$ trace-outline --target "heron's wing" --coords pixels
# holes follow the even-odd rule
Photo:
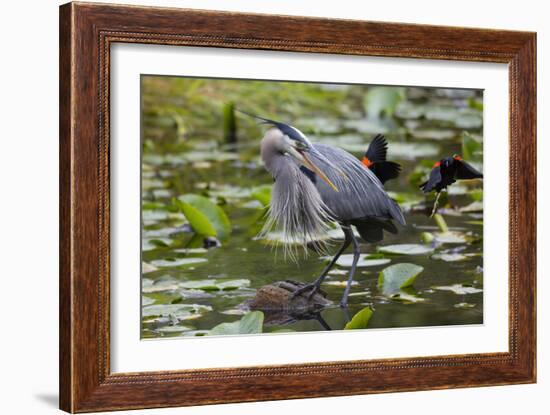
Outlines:
[[[468,163],[462,160],[455,160],[457,167],[455,175],[455,178],[460,179],[470,179],[483,178],[483,174],[476,169]]]
[[[403,214],[397,203],[387,195],[381,183],[372,171],[367,168],[354,156],[339,148],[322,144],[313,144],[314,148],[331,163],[332,167],[320,158],[316,157],[314,153],[309,154],[312,160],[328,177],[338,188],[337,193],[322,180],[317,180],[315,184],[323,200],[335,218],[342,221],[350,221],[354,219],[369,217],[377,217],[383,219],[394,219],[404,225],[405,221]],[[339,170],[335,169],[335,165]]]
[[[431,170],[430,175],[428,181],[420,185],[421,190],[422,189],[424,193],[428,193],[432,191],[438,183],[439,184],[442,180],[441,170],[440,166],[436,166]]]

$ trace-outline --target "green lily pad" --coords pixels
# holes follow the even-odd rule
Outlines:
[[[439,290],[446,291],[450,291],[456,294],[460,295],[469,294],[473,294],[482,292],[483,290],[469,285],[459,284],[453,284],[455,285],[445,286],[439,286],[433,287],[434,289]]]
[[[158,270],[158,268],[150,263],[142,262],[142,273],[144,274],[156,271]]]
[[[245,288],[250,286],[250,280],[246,279],[225,280],[208,279],[204,280],[190,281],[183,282],[179,284],[181,288],[208,291],[227,291]]]
[[[416,143],[394,142],[390,142],[388,149],[388,159],[409,160],[414,160],[421,157],[426,158],[431,158],[440,154],[440,148],[438,145],[430,143]]]
[[[424,106],[413,103],[409,101],[400,102],[395,111],[395,117],[408,120],[420,118],[424,114],[425,108]]]
[[[168,325],[166,326],[160,327],[154,330],[161,333],[179,333],[181,332],[193,330],[194,328],[190,326],[172,325]]]
[[[146,190],[153,189],[161,189],[166,187],[166,183],[162,180],[156,179],[152,179],[144,178],[142,181],[142,189]]]
[[[436,253],[430,258],[435,259],[442,260],[446,262],[456,262],[466,260],[469,258],[469,255],[460,253]]]
[[[388,123],[389,119],[384,120],[376,118],[364,118],[360,119],[351,119],[344,122],[345,127],[364,134],[372,134],[379,133],[384,134],[389,132],[390,130]],[[353,140],[348,140],[340,143],[338,139],[337,145],[350,152],[365,152],[365,143],[354,143]],[[329,140],[323,140],[325,143]]]
[[[468,242],[468,237],[464,233],[456,231],[448,231],[446,232],[438,232],[434,233],[435,240],[440,243],[445,244],[462,244]]]
[[[454,304],[454,306],[452,307],[463,309],[470,309],[475,307],[477,305],[470,303],[462,302],[460,303]]]
[[[142,296],[142,306],[145,306],[153,304],[156,302],[155,299],[146,296]]]
[[[243,316],[240,320],[229,323],[222,323],[211,329],[208,335],[230,335],[253,334],[257,334],[262,333],[264,314],[260,311],[253,311]]]
[[[165,189],[154,189],[151,191],[155,199],[167,199],[171,197],[172,197],[173,194],[171,190]]]
[[[270,185],[263,185],[257,187],[252,190],[251,195],[252,197],[258,201],[265,207],[269,205],[270,204],[271,198],[272,186]]]
[[[388,195],[397,202],[400,206],[407,205],[411,206],[423,200],[423,198],[417,194],[413,193],[387,191]]]
[[[474,201],[468,205],[463,207],[459,209],[460,212],[465,213],[479,212],[483,211],[483,202],[481,201]]]
[[[347,270],[332,268],[328,273],[328,275],[336,276],[343,275],[348,275],[349,271]]]
[[[233,200],[247,198],[251,196],[251,192],[250,189],[238,186],[230,185],[217,185],[209,190],[209,195],[213,197],[224,198],[222,199]]]
[[[178,284],[176,280],[169,279],[167,280],[158,280],[147,286],[142,285],[142,293],[151,293],[167,291],[171,291],[175,290],[179,288]]]
[[[419,129],[412,130],[411,134],[413,138],[421,139],[425,139],[438,141],[443,140],[449,140],[454,138],[458,135],[454,130],[440,129],[417,128]]]
[[[208,250],[204,248],[182,248],[180,249],[174,249],[173,252],[175,252],[187,254],[204,254],[208,252]]]
[[[457,195],[464,195],[469,193],[469,191],[468,187],[458,184],[454,184],[454,185],[447,188],[447,193],[454,196]]]
[[[219,162],[223,161],[238,160],[239,157],[238,154],[231,152],[209,151],[189,151],[182,154],[181,157],[184,160],[192,162],[215,161]]]
[[[398,244],[394,245],[390,245],[378,247],[378,251],[384,253],[398,255],[420,255],[432,253],[434,250],[434,248],[428,245],[414,244]]]
[[[206,236],[216,236],[221,239],[226,239],[229,235],[231,231],[231,225],[227,216],[221,207],[211,201],[207,198],[203,196],[192,194],[187,194],[175,199],[175,204],[183,213],[193,229],[197,233]]]
[[[400,290],[400,291],[390,296],[393,301],[398,301],[405,304],[411,304],[415,303],[424,302],[427,300],[423,298],[416,295],[403,290]]]
[[[338,287],[346,287],[347,285],[347,281],[345,280],[341,281],[335,280],[330,280],[328,281],[324,281],[323,284],[326,285]],[[360,284],[356,281],[352,281],[350,286],[355,286]]]
[[[428,120],[440,121],[449,122],[453,122],[459,115],[459,111],[455,107],[437,106],[431,106],[426,109],[424,116]]]
[[[369,267],[383,265],[390,263],[392,259],[382,258],[373,258],[368,254],[361,254],[357,263],[357,267]],[[354,254],[345,254],[340,256],[336,263],[338,265],[344,267],[351,267],[352,265]],[[320,259],[326,260],[330,260],[332,257],[323,257]]]
[[[194,258],[189,257],[185,258],[168,258],[155,260],[151,261],[151,265],[158,267],[175,267],[187,265],[191,265],[201,263],[207,262],[207,259],[203,258]]]
[[[398,264],[395,264],[386,268],[379,273],[378,283],[378,287],[384,295],[391,296],[397,294],[403,288],[411,286],[415,281],[417,277],[424,269],[422,266],[408,263],[402,263]]]
[[[173,317],[178,320],[183,320],[191,316],[199,315],[205,312],[211,311],[212,307],[204,305],[192,304],[155,304],[153,305],[149,305],[142,308],[142,317]]]
[[[483,120],[481,115],[472,113],[470,114],[462,114],[455,119],[455,123],[456,127],[464,129],[475,129],[480,128],[483,124]]]
[[[169,212],[164,210],[143,210],[142,213],[142,219],[145,225],[146,224],[153,224],[161,221],[166,220],[169,218]]]
[[[160,248],[164,248],[167,247],[173,243],[173,240],[169,238],[151,238],[149,239],[144,239],[142,243],[142,251],[148,251]]]
[[[363,329],[367,328],[369,322],[374,312],[369,307],[365,307],[354,315],[352,319],[345,325],[344,329],[348,330],[351,329]]]

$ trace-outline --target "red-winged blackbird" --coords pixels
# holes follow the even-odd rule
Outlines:
[[[361,162],[372,171],[378,178],[383,185],[388,180],[397,178],[401,170],[401,166],[397,163],[386,160],[388,144],[383,135],[379,134],[374,137],[367,150]]]
[[[419,186],[423,191],[424,193],[428,193],[435,189],[437,193],[439,193],[458,180],[483,178],[483,174],[478,171],[459,156],[455,154],[454,156],[445,158],[434,164],[428,180]]]

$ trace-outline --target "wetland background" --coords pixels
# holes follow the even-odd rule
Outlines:
[[[483,92],[478,90],[190,78],[143,75],[141,80],[142,112],[142,323],[141,338],[179,337],[209,335],[316,331],[329,329],[378,328],[483,324],[483,193],[481,180],[457,182],[440,198],[439,216],[429,218],[435,195],[424,196],[417,186],[427,178],[433,162],[456,153],[482,171]],[[238,113],[235,109],[286,122],[302,130],[312,141],[336,145],[361,158],[375,134],[383,133],[389,143],[388,159],[402,164],[401,177],[386,183],[386,190],[401,206],[408,224],[396,235],[386,234],[381,244],[361,244],[362,255],[346,310],[338,307],[351,261],[351,255],[343,255],[321,288],[336,305],[303,315],[250,311],[246,305],[261,287],[281,280],[312,281],[320,274],[328,259],[312,253],[295,264],[273,248],[283,242],[275,231],[265,239],[257,239],[269,201],[272,178],[260,163],[259,144],[266,127]],[[409,281],[395,284],[395,267],[400,263]],[[337,250],[340,234],[335,228],[332,252]]]

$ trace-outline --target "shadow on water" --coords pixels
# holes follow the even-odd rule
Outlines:
[[[292,325],[300,321],[317,321],[321,329],[328,330],[333,330],[327,322],[322,316],[322,312],[328,309],[336,310],[340,310],[346,322],[350,320],[348,307],[336,306],[332,301],[328,300],[326,292],[321,290],[311,297],[308,292],[296,295],[297,290],[304,287],[306,283],[290,280],[283,281],[277,281],[259,288],[253,298],[247,301],[242,305],[245,309],[257,311],[262,311],[264,315],[264,326],[268,327],[272,327],[276,326],[281,327]]]

